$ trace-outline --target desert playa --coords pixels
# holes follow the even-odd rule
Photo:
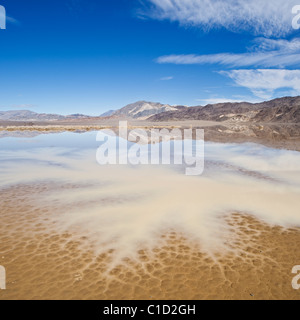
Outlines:
[[[182,166],[128,166],[114,165],[100,166],[95,159],[97,147],[96,132],[75,133],[71,132],[42,134],[26,137],[25,130],[23,138],[8,136],[1,138],[1,188],[0,265],[5,266],[7,279],[6,290],[0,290],[0,299],[281,299],[300,299],[300,291],[292,288],[292,268],[300,263],[299,249],[300,237],[299,197],[300,191],[300,155],[297,151],[268,146],[247,141],[226,143],[206,141],[205,146],[205,170],[202,176],[187,177]]]
[[[151,305],[167,305],[170,300],[226,300],[300,300],[300,0],[153,0],[111,1],[57,0],[41,1],[0,1],[0,300],[98,300],[98,305],[117,306],[116,300],[155,300]],[[164,315],[164,307],[155,311]]]

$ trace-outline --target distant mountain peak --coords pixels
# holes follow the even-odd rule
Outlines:
[[[168,104],[163,104],[156,102],[150,102],[142,100],[134,103],[129,104],[113,113],[113,116],[119,117],[135,119],[144,120],[152,116],[160,113],[179,110],[180,106],[172,106]]]

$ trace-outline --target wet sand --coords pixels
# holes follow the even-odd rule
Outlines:
[[[21,185],[7,188],[1,191],[0,264],[5,265],[7,272],[7,290],[0,291],[0,299],[300,299],[300,292],[293,289],[291,285],[292,276],[291,271],[293,266],[299,264],[300,228],[285,228],[269,225],[249,215],[234,213],[219,217],[224,225],[228,226],[230,231],[224,240],[227,250],[210,253],[198,243],[189,240],[187,235],[171,228],[162,235],[157,246],[150,250],[141,246],[135,259],[126,258],[119,264],[111,267],[114,250],[107,250],[100,254],[91,249],[88,238],[79,233],[57,232],[55,218],[63,208],[56,208],[56,213],[52,216],[54,208],[46,207],[42,210],[36,206],[34,198],[55,190],[77,189],[76,185],[59,185],[49,184]]]

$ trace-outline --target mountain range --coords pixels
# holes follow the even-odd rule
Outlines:
[[[102,119],[124,119],[146,120],[156,122],[163,121],[204,120],[222,122],[250,122],[281,123],[300,123],[300,96],[297,97],[285,97],[259,103],[250,103],[246,102],[236,103],[227,103],[209,104],[205,106],[197,106],[193,107],[181,106],[173,106],[165,104],[144,101],[140,101],[128,105],[118,110],[110,110],[97,117],[80,114],[67,115],[67,116],[55,114],[38,113],[27,110],[0,111],[0,120],[5,121],[50,121],[103,118]]]
[[[98,116],[102,118],[107,118],[111,117],[113,118],[132,119],[143,120],[149,117],[160,113],[180,110],[187,107],[165,105],[163,104],[143,101],[139,101],[128,105],[118,110],[110,110]],[[32,111],[26,110],[14,110],[10,111],[0,111],[0,120],[7,121],[50,121],[67,120],[89,118],[96,118],[87,115],[79,114],[74,114],[65,116],[57,114],[36,113]]]
[[[221,122],[229,121],[236,122],[257,122],[280,123],[300,123],[300,96],[296,97],[286,97],[260,103],[249,103],[245,102],[237,103],[229,103],[209,104],[205,106],[199,106],[186,108],[177,111],[160,113],[147,119],[150,121],[160,121],[193,120],[205,120]]]
[[[49,121],[62,120],[77,119],[86,118],[90,118],[90,116],[79,114],[74,114],[66,116],[57,114],[36,113],[36,112],[31,111],[27,110],[13,110],[9,111],[0,111],[0,120],[9,121]]]

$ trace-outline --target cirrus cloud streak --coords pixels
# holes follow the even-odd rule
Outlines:
[[[154,19],[163,20],[168,20],[174,22],[178,22],[183,25],[199,27],[205,30],[220,28],[224,28],[231,31],[238,32],[248,31],[256,35],[263,35],[269,37],[281,37],[290,33],[293,31],[292,24],[292,8],[300,2],[296,0],[236,0],[143,0],[146,9],[140,12],[140,16],[146,16]]]
[[[300,65],[300,39],[296,38],[290,41],[286,40],[275,40],[261,38],[256,39],[256,43],[251,52],[239,53],[240,54],[232,53],[223,53],[204,55],[191,54],[171,55],[162,56],[156,59],[156,63],[165,64],[190,65],[193,64],[217,64],[232,67],[250,67],[250,66],[267,68],[274,67],[280,67],[280,68]]]

